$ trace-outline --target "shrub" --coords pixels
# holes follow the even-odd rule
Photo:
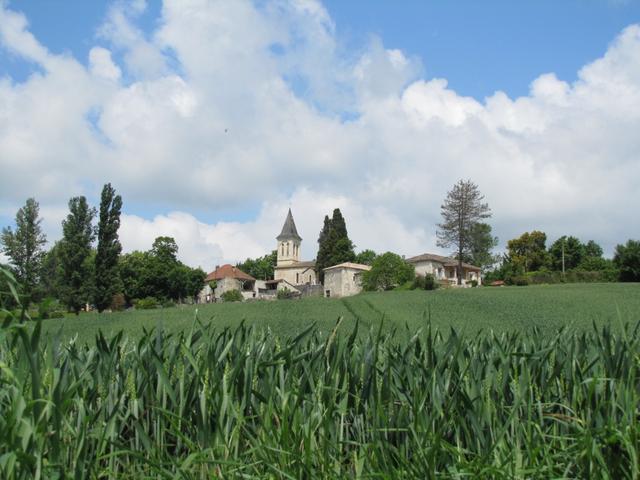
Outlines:
[[[126,301],[125,297],[123,293],[118,293],[113,296],[111,304],[111,310],[114,311],[120,311],[124,310],[126,305]]]
[[[424,289],[429,291],[432,290],[436,290],[440,285],[439,283],[433,275],[429,274],[428,273],[425,277],[424,284]]]
[[[38,310],[37,314],[38,318],[42,319],[63,318],[65,313],[64,310],[60,304],[59,301],[51,297],[46,297],[40,302],[38,306]]]
[[[281,290],[277,290],[277,298],[281,300],[285,299],[290,299],[294,298],[298,295],[297,292],[292,291],[285,287]]]
[[[133,302],[135,309],[139,310],[154,309],[158,307],[158,300],[154,297],[147,297],[143,299],[134,300]]]
[[[477,287],[478,285],[478,281],[474,279],[470,281],[471,286],[473,287]]]
[[[225,292],[221,295],[222,300],[225,302],[236,302],[244,300],[240,291],[236,289],[232,289]]]
[[[425,289],[425,276],[417,274],[415,278],[412,283],[412,289],[421,289],[419,290]]]
[[[176,304],[173,300],[169,299],[164,299],[161,304],[162,308],[171,308],[176,306]]]

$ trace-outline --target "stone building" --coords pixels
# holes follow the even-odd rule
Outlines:
[[[457,273],[459,266],[458,262],[455,258],[442,256],[434,254],[427,253],[406,259],[407,262],[415,266],[416,275],[424,275],[429,274],[434,276],[436,280],[447,282],[452,285],[457,285]],[[462,266],[462,284],[465,285],[470,282],[475,280],[479,286],[481,283],[481,270],[479,267],[465,263]]]
[[[199,294],[198,302],[203,303],[214,302],[221,298],[222,294],[233,289],[240,291],[244,299],[255,298],[257,293],[256,279],[242,271],[236,267],[229,264],[226,264],[221,266],[217,266],[215,270],[207,275],[205,279],[205,285]]]
[[[346,262],[333,266],[324,269],[324,284],[323,288],[325,297],[344,297],[359,294],[362,290],[362,273],[371,269],[369,265]]]
[[[302,239],[297,231],[295,223],[290,208],[281,232],[277,237],[277,262],[274,271],[274,280],[286,280],[289,284],[297,286],[302,285],[317,285],[317,279],[315,269],[315,261],[300,261],[300,247]]]

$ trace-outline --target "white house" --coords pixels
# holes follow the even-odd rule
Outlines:
[[[329,297],[343,297],[357,294],[362,291],[362,274],[372,268],[369,265],[346,262],[333,266],[324,269],[324,296]]]
[[[424,275],[428,274],[433,275],[438,281],[446,281],[453,285],[457,285],[457,275],[459,264],[457,259],[450,257],[446,257],[434,254],[427,253],[406,259],[407,262],[415,266],[416,275]],[[462,267],[462,284],[465,285],[475,280],[479,286],[481,282],[480,268],[463,262]]]

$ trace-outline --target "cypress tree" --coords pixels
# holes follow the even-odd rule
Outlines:
[[[99,312],[109,308],[115,294],[120,292],[121,286],[118,270],[118,258],[122,248],[118,238],[118,231],[120,224],[120,217],[122,202],[120,195],[115,195],[115,191],[110,184],[106,184],[102,189],[98,228],[98,242],[95,263],[95,303]]]
[[[323,228],[318,238],[319,248],[316,260],[316,269],[320,283],[324,282],[324,269],[330,266],[345,262],[353,261],[355,258],[354,245],[348,237],[346,223],[340,211],[337,207],[333,212],[332,218],[325,216]]]
[[[59,245],[59,251],[62,277],[61,282],[62,300],[77,315],[82,308],[84,304],[88,302],[91,289],[89,284],[91,277],[91,267],[87,261],[91,255],[91,244],[95,238],[95,234],[92,222],[96,212],[94,208],[89,208],[85,196],[70,198],[69,205],[70,213],[62,223],[63,237]]]
[[[324,269],[329,266],[331,250],[330,247],[331,225],[331,221],[327,215],[324,217],[324,223],[318,239],[319,248],[316,259],[316,271],[320,282],[323,283],[324,279]]]

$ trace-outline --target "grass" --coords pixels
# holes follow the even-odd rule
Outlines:
[[[622,323],[640,321],[640,284],[612,284],[577,284],[519,287],[438,290],[434,292],[414,291],[367,293],[343,299],[312,298],[295,301],[214,304],[163,309],[98,314],[92,313],[44,321],[45,334],[51,335],[61,330],[64,338],[76,336],[80,342],[93,341],[99,330],[111,335],[123,330],[126,335],[136,338],[142,335],[143,330],[160,327],[171,332],[178,332],[190,327],[196,314],[203,323],[210,323],[219,327],[236,326],[242,321],[259,329],[268,329],[275,334],[295,334],[315,322],[320,332],[329,333],[338,317],[343,317],[344,328],[352,328],[358,319],[363,326],[377,326],[384,316],[386,328],[409,326],[411,331],[426,325],[426,318],[430,317],[432,325],[445,333],[451,327],[464,334],[474,335],[482,330],[500,332],[529,330],[536,325],[544,335],[553,335],[562,326],[570,326],[577,331],[589,330],[594,322],[600,326],[610,325],[616,330]]]

